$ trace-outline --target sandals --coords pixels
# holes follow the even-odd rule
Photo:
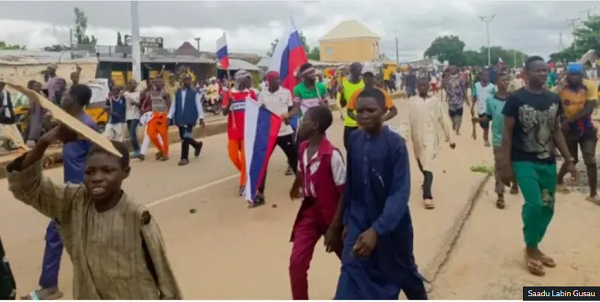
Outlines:
[[[49,289],[40,289],[32,291],[30,293],[25,296],[21,296],[21,300],[57,300],[62,298],[63,294],[60,290],[52,291]]]
[[[600,196],[596,195],[597,196],[589,196],[589,194],[586,198],[586,200],[587,200],[597,205],[600,205]]]
[[[519,188],[516,186],[512,187],[511,188],[509,192],[511,195],[518,195],[519,193]]]
[[[556,264],[554,260],[548,256],[542,253],[539,257],[539,260],[544,266],[552,268],[556,267]]]
[[[525,254],[525,259],[527,267],[530,273],[536,276],[544,276],[545,272],[543,264],[540,259],[536,259],[526,253]]]
[[[423,201],[425,209],[430,210],[435,208],[435,206],[433,202],[434,201],[430,199],[426,199]]]
[[[496,202],[496,207],[499,209],[504,209],[505,207],[505,202],[503,196],[499,196]]]
[[[570,193],[570,191],[566,185],[564,184],[557,184],[556,188],[556,192],[566,194]]]

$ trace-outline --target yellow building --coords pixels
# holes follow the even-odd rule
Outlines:
[[[352,62],[356,61],[361,62],[368,61],[372,61],[378,58],[379,54],[379,45],[380,37],[375,33],[357,21],[355,20],[348,20],[340,23],[319,40],[320,62]]]

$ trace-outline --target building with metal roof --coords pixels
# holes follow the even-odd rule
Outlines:
[[[380,37],[368,28],[356,20],[348,20],[340,23],[319,40],[320,58],[322,62],[350,62],[359,61],[357,62],[374,61],[379,57],[379,45]]]

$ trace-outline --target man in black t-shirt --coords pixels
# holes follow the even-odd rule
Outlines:
[[[523,232],[526,246],[525,253],[528,269],[532,274],[540,276],[545,275],[544,266],[553,268],[556,264],[553,259],[543,253],[538,246],[541,242],[554,213],[554,206],[557,181],[557,170],[554,152],[555,146],[566,160],[568,169],[572,176],[576,175],[575,166],[560,129],[561,125],[562,108],[558,96],[544,88],[548,74],[548,68],[542,57],[534,56],[527,59],[525,69],[528,80],[527,86],[514,92],[507,100],[503,110],[504,118],[504,127],[500,159],[500,171],[502,180],[506,185],[510,185],[514,176],[521,190],[524,200],[524,204],[522,208]]]

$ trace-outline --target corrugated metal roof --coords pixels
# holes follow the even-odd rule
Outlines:
[[[323,41],[342,40],[347,39],[366,38],[364,37],[380,39],[380,37],[375,33],[356,20],[348,20],[340,23],[318,41]]]
[[[142,55],[141,59],[141,63],[163,63],[167,64],[172,63],[178,63],[201,64],[214,64],[216,61],[201,57],[189,56],[172,56],[150,55]],[[121,56],[101,56],[98,58],[100,62],[131,63],[133,59],[129,56],[124,58]]]
[[[260,71],[260,68],[257,66],[245,61],[237,59],[231,59],[230,57],[229,62],[230,64],[229,69],[232,70],[238,70],[243,69],[249,71]],[[220,65],[217,61],[217,66],[220,70],[221,69]]]
[[[256,65],[261,68],[268,68],[270,64],[271,58],[269,57],[262,57],[258,63]]]
[[[0,65],[43,65],[64,62],[80,62],[84,63],[87,62],[97,63],[99,61],[95,56],[83,58],[71,59],[71,52],[54,52],[32,51],[18,51],[2,50],[0,53]]]

